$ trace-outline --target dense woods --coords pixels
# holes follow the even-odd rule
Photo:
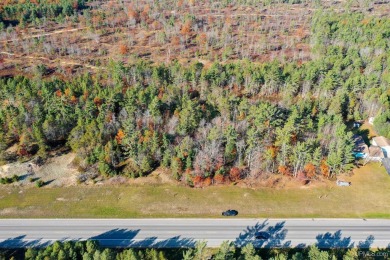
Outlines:
[[[77,17],[77,11],[81,10],[85,8],[85,0],[69,0],[53,1],[41,0],[37,1],[33,0],[31,1],[19,1],[9,2],[5,1],[0,8],[0,23],[5,21],[9,24],[17,24],[22,28],[28,24],[31,23],[35,25],[40,25],[44,24],[48,20],[52,20],[63,21],[67,17],[73,16]],[[0,28],[4,28],[4,24],[0,24]]]
[[[8,259],[24,259],[29,260],[52,259],[81,259],[85,260],[89,259],[114,260],[150,260],[181,259],[185,260],[198,259],[233,260],[233,259],[258,260],[264,259],[277,260],[295,259],[293,260],[308,259],[312,260],[327,259],[342,259],[346,260],[361,259],[374,259],[377,255],[381,260],[388,255],[388,250],[384,249],[380,249],[375,251],[365,248],[329,249],[320,249],[314,245],[307,248],[281,249],[257,249],[250,243],[240,248],[235,247],[233,243],[225,242],[216,250],[210,250],[205,242],[197,242],[194,248],[172,249],[119,249],[103,248],[95,241],[84,241],[72,242],[68,241],[64,242],[56,242],[52,245],[37,249],[31,248],[15,251],[12,250],[0,252],[0,255]]]
[[[0,78],[0,148],[2,161],[9,161],[16,158],[47,157],[51,150],[65,146],[77,153],[75,161],[81,171],[94,168],[105,176],[122,175],[135,177],[147,175],[159,166],[169,168],[174,178],[195,187],[275,174],[281,174],[301,179],[330,178],[354,168],[353,146],[351,123],[356,120],[363,120],[371,116],[377,116],[374,122],[376,130],[382,135],[390,137],[389,47],[390,19],[350,11],[339,13],[318,8],[312,18],[309,39],[312,53],[310,61],[292,60],[288,62],[278,59],[256,63],[249,56],[233,62],[217,60],[211,64],[194,61],[184,67],[177,59],[165,64],[156,64],[141,58],[131,63],[111,60],[95,74],[89,73],[68,76],[66,80],[47,76],[51,69],[42,64],[34,66],[33,77],[16,76]],[[2,20],[16,20],[20,23],[31,23],[43,17],[51,19],[74,15],[80,10],[87,7],[85,1],[38,1],[4,5],[1,11]],[[196,18],[192,17],[180,30],[180,39],[189,44]],[[128,11],[138,25],[146,14],[136,7]],[[126,55],[132,46],[120,46],[121,55]],[[17,147],[17,154],[7,151],[9,147]],[[244,1],[243,5],[250,5],[252,1]],[[162,6],[152,5],[157,10]]]
[[[368,133],[356,128],[354,123],[373,118],[373,128],[377,134],[390,138],[390,32],[389,1],[350,0],[342,1],[312,0],[136,0],[2,0],[0,4],[0,165],[18,161],[24,162],[18,170],[30,163],[38,168],[50,158],[71,152],[70,164],[63,159],[65,171],[74,166],[79,184],[94,175],[92,183],[115,176],[139,178],[163,168],[178,182],[195,188],[244,181],[250,186],[257,180],[277,175],[297,179],[302,183],[325,178],[333,180],[341,174],[350,172],[359,162],[354,155],[354,135],[361,135],[364,143],[369,144]],[[214,251],[206,247],[206,243],[194,243],[195,247],[176,250],[103,248],[95,241],[59,242],[40,248],[28,248],[17,250],[0,250],[0,258],[29,259],[304,259],[363,259],[370,253],[370,239],[354,248],[337,249],[347,240],[328,235],[316,237],[332,244],[327,250],[318,249],[319,243],[310,247],[257,249],[251,244],[237,245],[226,242]],[[30,175],[29,174],[1,176],[0,183],[6,185],[19,182]],[[29,177],[39,187],[47,185],[43,179]],[[59,196],[56,201],[70,202]],[[374,251],[387,254],[388,249]],[[119,182],[126,178],[111,178]],[[318,199],[328,197],[321,194]]]

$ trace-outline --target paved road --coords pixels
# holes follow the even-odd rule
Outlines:
[[[316,243],[320,247],[345,247],[356,246],[387,247],[390,242],[390,220],[336,219],[268,219],[245,219],[228,218],[224,219],[4,219],[0,220],[0,247],[36,246],[43,245],[58,240],[79,240],[92,239],[99,240],[102,245],[113,247],[117,246],[130,247],[192,247],[196,241],[205,240],[210,247],[217,247],[225,240],[230,240],[241,246],[250,242],[259,247],[289,247],[304,246]],[[253,235],[260,230],[268,232],[272,237],[266,241],[256,240]]]

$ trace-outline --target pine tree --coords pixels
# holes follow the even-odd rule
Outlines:
[[[179,116],[179,122],[178,129],[179,133],[183,135],[193,133],[193,132],[198,126],[200,120],[201,114],[199,107],[198,102],[189,99],[188,95],[184,95],[181,101],[182,103],[181,110]]]
[[[33,127],[33,134],[36,141],[38,145],[39,149],[37,155],[43,158],[44,158],[47,156],[47,152],[48,146],[46,145],[43,132],[41,128],[38,124],[34,124]]]
[[[225,135],[226,142],[225,149],[225,157],[227,161],[232,161],[235,159],[236,155],[236,142],[238,135],[233,127],[234,126],[229,125],[224,135]]]
[[[309,251],[308,256],[310,260],[327,260],[329,259],[329,255],[328,252],[319,250],[315,245],[311,245]]]
[[[256,252],[254,247],[253,244],[249,243],[248,244],[241,248],[241,252],[240,259],[245,260],[261,260],[260,256],[256,255]]]
[[[223,260],[232,259],[234,258],[235,248],[234,244],[233,243],[228,241],[224,241],[219,248],[218,252],[215,254],[214,259],[217,260]]]

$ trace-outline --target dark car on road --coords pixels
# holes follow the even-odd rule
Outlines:
[[[261,231],[263,232],[258,232],[255,234],[255,238],[261,240],[268,240],[270,238],[270,234],[267,232]]]
[[[234,216],[238,215],[238,211],[229,209],[229,210],[222,212],[222,216]]]

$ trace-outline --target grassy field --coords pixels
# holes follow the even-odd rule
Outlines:
[[[252,189],[233,186],[223,187],[212,187],[201,189],[193,189],[172,184],[149,185],[113,186],[97,186],[91,187],[81,186],[62,188],[24,188],[8,186],[2,186],[0,193],[0,217],[41,218],[130,218],[153,217],[220,217],[221,211],[231,208],[238,209],[240,217],[284,218],[323,217],[330,218],[334,217],[379,218],[390,218],[390,177],[379,164],[371,164],[356,170],[354,176],[342,178],[352,182],[352,187],[336,187],[333,182],[315,187],[301,187],[277,189],[266,188]]]

